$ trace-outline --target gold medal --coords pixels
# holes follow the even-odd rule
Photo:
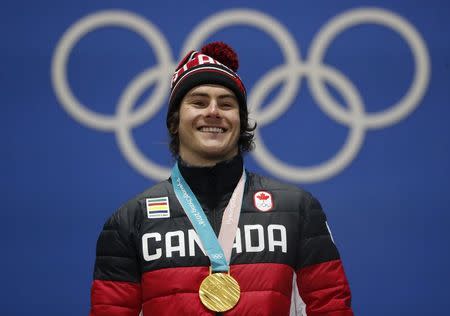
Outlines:
[[[233,308],[238,302],[240,298],[240,287],[236,280],[228,273],[215,273],[211,274],[203,280],[200,286],[199,293],[200,299],[204,306],[206,306],[209,310],[217,312],[224,312]]]

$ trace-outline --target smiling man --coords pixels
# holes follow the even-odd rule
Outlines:
[[[224,43],[216,42],[204,46],[200,52],[194,51],[188,53],[178,66],[173,76],[167,116],[167,126],[170,137],[170,149],[176,159],[170,178],[148,189],[119,208],[106,223],[97,243],[97,252],[91,296],[91,316],[184,315],[313,315],[352,316],[350,290],[338,252],[333,242],[320,203],[309,193],[292,185],[282,183],[247,171],[243,165],[243,154],[252,148],[254,127],[249,123],[245,87],[237,74],[238,60],[234,51]]]
[[[239,150],[237,145],[240,133],[239,105],[235,94],[229,89],[223,86],[207,84],[195,87],[187,93],[181,102],[179,114],[180,118],[179,122],[178,131],[179,139],[180,143],[179,154],[184,161],[194,166],[212,166],[221,161],[228,160],[232,158],[238,154]]]

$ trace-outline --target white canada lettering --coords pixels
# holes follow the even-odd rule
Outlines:
[[[246,251],[249,252],[260,252],[265,248],[263,227],[260,225],[244,225]],[[256,239],[252,240],[251,235],[251,231],[255,231],[256,229],[257,234],[258,234]],[[252,241],[256,241],[256,245],[252,245]]]
[[[236,251],[236,253],[241,253],[242,251],[241,233],[240,228],[237,228],[235,239],[235,241],[233,245],[233,247]]]
[[[275,246],[280,246],[283,253],[287,253],[287,244],[286,239],[287,241],[286,234],[286,228],[282,225],[272,224],[268,226],[268,237],[269,251],[275,251]],[[280,232],[280,238],[279,240],[275,240],[275,236],[274,231],[277,230]]]
[[[183,231],[179,230],[179,231],[170,232],[166,233],[165,237],[166,251],[166,257],[172,257],[172,253],[175,252],[179,252],[179,256],[184,258],[185,254],[185,240]],[[172,242],[172,238],[178,240],[176,242]]]
[[[188,230],[188,236],[189,252],[189,256],[195,256],[195,245],[198,245],[204,255],[206,255],[203,246],[199,237],[193,229],[189,229],[191,230]]]
[[[170,258],[174,256],[185,257],[187,252],[189,257],[201,255],[206,256],[203,246],[197,233],[193,229],[187,230],[187,239],[183,230],[179,230],[165,233],[164,237],[159,233],[155,232],[151,233],[147,233],[142,236],[142,245],[143,257],[145,261],[153,261],[161,258],[164,251],[165,257]],[[267,251],[272,252],[280,251],[287,254],[287,232],[285,226],[278,224],[269,224],[266,230],[260,223],[254,225],[244,225],[244,240],[242,240],[242,234],[240,228],[237,229],[233,247],[236,253],[240,253],[245,252],[250,253]],[[200,249],[201,253],[198,253],[196,246]],[[267,240],[268,248],[267,250],[265,241]],[[187,246],[185,241],[187,240]]]
[[[147,261],[152,261],[161,258],[162,252],[160,248],[156,249],[154,254],[150,254],[149,252],[148,245],[148,239],[153,238],[157,241],[161,241],[161,236],[160,234],[155,232],[156,233],[147,233],[142,236],[142,245],[144,260]]]

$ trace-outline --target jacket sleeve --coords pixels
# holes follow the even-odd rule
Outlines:
[[[126,209],[119,209],[105,224],[97,242],[96,257],[94,272],[94,278],[91,290],[91,303],[90,316],[138,316],[140,312],[142,303],[141,302],[140,271],[137,258],[136,244],[133,240],[134,236],[132,232],[133,222]]]
[[[308,194],[308,197],[303,208],[304,212],[302,218],[299,255],[297,273],[297,283],[301,301],[302,299],[307,316],[349,316],[353,315],[351,307],[351,294],[350,289],[339,254],[330,234],[324,213],[319,202],[315,198]]]

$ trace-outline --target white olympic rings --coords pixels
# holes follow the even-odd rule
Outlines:
[[[419,105],[428,85],[430,74],[430,59],[424,40],[411,24],[400,16],[384,9],[372,8],[348,10],[335,17],[319,30],[311,45],[307,60],[303,62],[293,37],[286,28],[270,16],[254,10],[228,10],[212,15],[197,26],[187,38],[180,53],[180,59],[188,50],[198,48],[212,34],[226,27],[237,25],[248,25],[266,32],[279,46],[285,60],[284,64],[273,69],[260,78],[248,95],[248,105],[253,117],[257,120],[259,128],[276,120],[291,106],[300,86],[302,77],[307,79],[313,97],[322,111],[338,122],[349,127],[350,131],[346,141],[343,146],[334,157],[316,166],[304,167],[290,165],[276,158],[265,145],[259,132],[255,132],[256,148],[252,153],[256,161],[269,172],[288,181],[301,182],[316,182],[332,177],[347,167],[356,156],[362,146],[366,130],[386,127],[396,123],[411,113]],[[89,15],[79,20],[65,32],[56,47],[52,62],[52,81],[55,92],[64,109],[77,121],[91,128],[115,132],[119,147],[131,165],[144,175],[156,180],[166,178],[171,170],[152,161],[137,147],[132,135],[132,129],[152,118],[166,102],[169,90],[170,75],[176,66],[176,61],[172,58],[169,46],[164,37],[154,25],[140,16],[122,10],[108,10]],[[354,85],[341,73],[336,69],[323,63],[323,57],[332,40],[348,28],[363,23],[373,23],[388,27],[397,32],[407,43],[412,52],[415,68],[414,77],[408,90],[401,100],[386,110],[376,113],[365,113],[362,99]],[[109,26],[119,26],[138,32],[154,50],[158,65],[139,74],[125,89],[117,102],[116,116],[109,116],[91,111],[74,96],[69,86],[67,78],[67,65],[71,50],[84,35],[98,28]],[[329,93],[324,85],[325,81],[340,92],[348,107],[344,109]],[[143,105],[133,112],[133,105],[151,84],[156,84],[155,89]],[[261,110],[261,106],[268,93],[281,83],[282,87],[274,99]]]

